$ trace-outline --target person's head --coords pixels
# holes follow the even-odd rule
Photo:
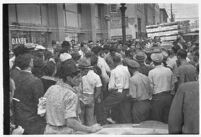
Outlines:
[[[125,59],[125,63],[128,68],[128,69],[132,76],[134,73],[134,72],[138,71],[138,70],[140,66],[140,65],[137,61],[130,59]]]
[[[178,60],[185,59],[186,59],[187,55],[187,52],[183,49],[179,49],[177,52],[177,56]]]
[[[63,62],[61,62],[59,69],[56,71],[60,71],[58,73],[58,77],[64,81],[66,83],[67,83],[72,86],[78,86],[80,84],[81,80],[81,75],[79,70],[75,63],[72,59],[68,59],[70,60],[67,60]]]
[[[116,66],[118,65],[121,64],[121,59],[119,55],[115,55],[113,56],[112,57],[115,67]]]
[[[49,76],[54,76],[54,75],[56,72],[56,64],[52,61],[48,61],[42,69],[44,75]]]
[[[152,53],[151,56],[151,58],[155,66],[161,65],[161,64],[163,60],[163,54],[161,53]]]
[[[81,70],[82,76],[87,75],[88,71],[93,68],[91,64],[91,61],[85,58],[83,58],[79,60],[78,65],[79,69]]]
[[[134,60],[141,64],[143,64],[147,58],[147,55],[142,51],[138,51],[133,57]]]
[[[20,68],[21,70],[32,69],[33,67],[33,56],[30,54],[22,54],[18,56],[17,56],[14,63],[15,65],[16,66]]]
[[[96,55],[100,55],[101,51],[102,51],[102,47],[98,46],[94,46],[96,47],[93,47],[91,51]]]
[[[74,53],[71,53],[72,58],[76,63],[81,57],[81,55],[77,52],[73,52]]]
[[[27,50],[25,46],[24,45],[20,45],[16,47],[13,49],[13,52],[15,56],[16,57],[22,54],[26,53]]]
[[[52,52],[51,52],[47,50],[44,52],[44,59],[47,60],[48,60],[53,57],[53,56]]]
[[[91,59],[91,66],[96,66],[98,62],[98,57],[94,54],[92,54]]]
[[[67,52],[67,53],[71,50],[71,46],[69,42],[67,41],[63,41],[62,45],[61,43],[62,49],[63,52]]]
[[[42,70],[45,65],[44,61],[42,61],[44,60],[38,57],[34,57],[33,64],[32,73],[37,77],[42,77],[43,75],[43,71]]]

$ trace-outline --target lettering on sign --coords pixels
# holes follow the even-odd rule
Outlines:
[[[12,38],[12,45],[21,44],[26,44],[26,38]]]

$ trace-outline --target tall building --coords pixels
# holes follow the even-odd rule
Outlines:
[[[167,23],[168,15],[165,8],[160,8],[160,23]]]
[[[160,14],[159,5],[157,4],[144,4],[145,10],[145,22],[146,26],[149,25],[155,25],[160,23]]]
[[[71,40],[73,39],[77,41],[86,41],[90,40],[94,41],[108,38],[108,20],[105,15],[108,15],[108,6],[104,4],[9,4],[9,12],[8,10],[9,16],[9,44],[11,48],[17,44],[30,43],[34,43],[41,44],[45,46],[51,46],[53,42],[58,41],[60,42],[66,39]]]
[[[125,5],[127,8],[125,12],[126,32],[126,38],[129,39],[141,38],[146,37],[146,25],[152,25],[160,23],[159,8],[158,4],[127,4]],[[111,39],[121,39],[122,37],[121,19],[120,4],[111,4],[110,7],[110,31],[111,31],[110,35]]]

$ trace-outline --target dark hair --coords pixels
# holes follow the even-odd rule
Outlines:
[[[62,45],[61,43],[62,48],[65,48],[70,47],[70,43],[67,41],[63,41]]]
[[[177,56],[179,56],[183,59],[186,59],[187,55],[187,52],[183,49],[179,49],[177,52]]]
[[[154,65],[157,66],[162,64],[162,62],[157,62],[153,61]]]
[[[74,59],[70,59],[65,61],[63,63],[62,61],[57,70],[58,74],[57,72],[58,75],[57,76],[65,81],[66,81],[66,76],[70,76],[72,77],[76,76],[79,72],[79,71],[74,61],[72,60]]]
[[[98,59],[98,57],[97,56],[93,54],[91,57],[91,65],[93,66],[97,65]]]
[[[94,54],[98,55],[98,52],[99,54],[102,50],[102,48],[98,46],[96,46],[91,49],[91,50]]]
[[[50,61],[48,62],[47,63],[42,69],[44,75],[48,76],[52,76],[56,68],[56,64],[54,62]]]
[[[120,63],[121,62],[121,58],[117,55],[116,55],[112,57],[114,63]]]
[[[33,64],[32,73],[37,77],[42,77],[43,75],[43,71],[42,70],[45,64],[44,65],[43,59],[38,57],[34,57]]]
[[[70,50],[71,46],[69,42],[67,41],[63,41],[62,45],[61,43],[62,48],[61,53],[67,52],[67,54]]]
[[[13,49],[13,52],[16,57],[22,54],[26,53],[26,49],[24,45],[20,45],[16,47]]]
[[[25,53],[27,54],[23,54],[16,57],[15,62],[14,61],[15,66],[19,67],[21,70],[24,70],[28,68],[30,64],[32,58],[33,58],[31,54]]]
[[[53,57],[53,55],[50,51],[46,50],[44,53],[45,60],[48,60]]]

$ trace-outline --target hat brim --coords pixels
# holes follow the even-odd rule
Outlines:
[[[139,60],[139,59],[136,58],[136,55],[133,56],[133,59],[136,61],[140,61],[138,62],[145,61],[147,59],[147,55],[145,53],[144,59]]]
[[[78,68],[83,69],[90,69],[94,67],[92,66],[88,66],[78,65]]]

